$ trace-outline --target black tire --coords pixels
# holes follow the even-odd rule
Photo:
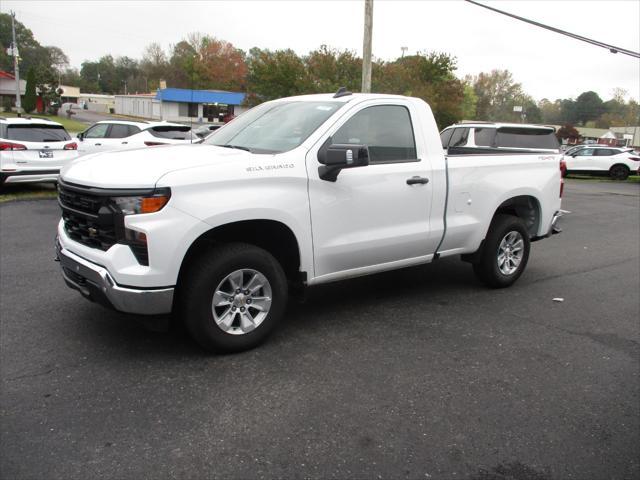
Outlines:
[[[181,291],[178,304],[179,314],[191,336],[205,349],[213,352],[226,353],[244,351],[255,347],[264,341],[273,330],[283,315],[288,301],[288,292],[286,276],[277,260],[268,252],[255,246],[241,243],[223,244],[207,252],[197,259],[181,280]],[[230,331],[235,331],[239,334],[229,333],[217,324],[214,317],[213,296],[223,280],[237,270],[252,270],[260,273],[267,279],[271,292],[271,302],[267,315],[256,328],[246,333],[240,333],[239,323],[243,319],[239,312],[231,314],[235,326],[230,327]],[[251,307],[245,305],[248,314]]]
[[[479,262],[473,264],[473,268],[476,275],[484,284],[491,288],[503,288],[511,286],[520,276],[523,272],[528,261],[530,250],[530,241],[527,229],[523,221],[516,216],[499,214],[494,217],[485,240]],[[523,243],[520,261],[515,271],[509,274],[504,273],[500,268],[498,264],[498,259],[500,244],[510,232],[517,232]]]
[[[612,166],[609,171],[609,174],[613,180],[626,180],[628,177],[630,172],[628,167],[624,165],[618,164]]]

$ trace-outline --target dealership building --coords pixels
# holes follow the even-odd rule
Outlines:
[[[173,88],[160,89],[154,94],[115,95],[115,113],[118,114],[149,119],[182,122],[196,121],[201,122],[220,123],[247,110],[246,107],[241,106],[245,98],[245,93],[214,90],[197,90]]]

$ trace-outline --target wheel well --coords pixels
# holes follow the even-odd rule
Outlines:
[[[507,214],[517,216],[523,220],[529,233],[530,237],[536,236],[539,228],[540,218],[540,208],[539,203],[535,197],[524,195],[522,196],[518,196],[507,200],[500,205],[494,214],[494,217],[499,214]]]
[[[281,222],[270,220],[251,220],[231,223],[214,228],[201,235],[189,248],[183,260],[180,270],[179,277],[185,272],[201,253],[214,247],[218,244],[236,242],[251,244],[267,250],[278,260],[289,280],[295,283],[299,283],[301,279],[299,271],[300,263],[300,256],[298,243],[294,234],[291,229]]]
[[[629,173],[631,170],[627,165],[618,163],[613,165],[612,165],[609,170],[610,171],[616,167],[621,167],[625,168]]]

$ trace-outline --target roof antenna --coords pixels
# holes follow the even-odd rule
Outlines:
[[[334,94],[333,98],[339,98],[345,96],[352,95],[352,92],[348,91],[347,91],[346,87],[342,86],[344,87],[340,87],[336,93]]]

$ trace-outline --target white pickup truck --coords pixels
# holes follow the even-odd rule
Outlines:
[[[55,248],[67,284],[87,297],[123,312],[139,314],[175,314],[203,347],[216,351],[241,351],[261,343],[284,314],[290,288],[309,286],[415,265],[458,254],[471,263],[478,277],[490,287],[506,287],[514,283],[526,267],[532,242],[557,231],[562,191],[560,155],[539,152],[445,155],[430,107],[422,99],[380,94],[352,94],[341,89],[338,93],[287,98],[261,104],[221,128],[202,145],[160,147],[91,155],[81,158],[63,171],[59,181],[59,201],[62,211]]]

